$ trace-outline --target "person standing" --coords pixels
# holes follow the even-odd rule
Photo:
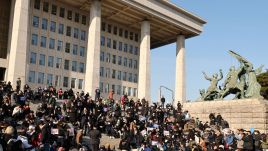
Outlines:
[[[98,151],[99,149],[100,140],[101,136],[101,132],[95,127],[97,126],[93,126],[93,129],[89,132],[90,142],[91,150],[94,151]]]
[[[101,89],[97,88],[95,90],[95,101],[98,101],[100,98],[100,90]]]
[[[19,77],[16,82],[17,86],[16,84],[16,91],[19,92],[21,88],[21,79]]]

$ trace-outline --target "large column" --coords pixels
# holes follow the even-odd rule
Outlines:
[[[139,64],[139,68],[138,87],[138,98],[142,99],[144,98],[149,101],[151,101],[150,88],[151,79],[150,70],[150,65],[151,67],[150,60],[150,22],[148,21],[143,21],[141,24],[141,38],[140,49]]]
[[[185,67],[185,39],[184,35],[180,35],[177,37],[176,50],[176,69],[175,86],[175,97],[174,104],[172,105],[176,106],[178,102],[182,103],[186,101],[186,91]]]
[[[8,67],[6,80],[11,82],[14,87],[15,87],[17,78],[21,78],[22,83],[20,84],[24,85],[27,79],[26,75],[27,55],[29,35],[28,24],[29,26],[29,17],[30,1],[28,0],[16,0],[16,2],[12,1],[12,3],[14,2],[14,14],[12,20],[13,23],[11,33],[10,44],[9,48],[10,48],[8,56]]]
[[[90,23],[88,33],[87,55],[86,64],[85,83],[85,91],[89,93],[93,98],[95,94],[95,89],[100,86],[99,85],[100,78],[99,76],[100,64],[100,60],[99,58],[100,54],[100,50],[101,24],[101,2],[98,0],[93,0],[91,4],[90,13]]]

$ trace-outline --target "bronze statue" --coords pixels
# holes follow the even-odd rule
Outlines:
[[[234,66],[231,67],[222,86],[224,88],[222,89],[218,89],[217,86],[218,82],[223,78],[221,69],[220,72],[221,76],[219,79],[217,74],[214,74],[212,78],[210,78],[203,72],[204,75],[207,80],[211,81],[211,83],[207,91],[205,92],[204,90],[200,91],[201,96],[201,100],[208,100],[223,99],[230,94],[235,94],[235,98],[233,99],[254,98],[263,98],[260,94],[261,85],[257,82],[257,80],[256,75],[260,74],[263,67],[263,66],[259,67],[258,69],[254,70],[253,67],[252,63],[251,63],[244,58],[238,54],[230,50],[229,53],[234,57],[240,62],[240,67],[236,69]]]

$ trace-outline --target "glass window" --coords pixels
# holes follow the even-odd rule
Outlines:
[[[51,74],[47,74],[47,85],[52,85],[53,79],[53,75]]]
[[[128,58],[124,57],[124,66],[127,67],[127,59]]]
[[[114,91],[115,90],[115,86],[116,85],[112,84],[112,89],[110,89]]]
[[[79,19],[80,17],[79,13],[75,13],[75,22],[79,23]]]
[[[133,95],[131,93],[131,89],[132,88],[128,87],[128,96],[129,96]]]
[[[133,45],[129,45],[129,53],[132,54],[133,54]]]
[[[126,29],[124,35],[127,40],[128,38],[128,31]]]
[[[69,78],[68,77],[64,77],[63,80],[63,87],[68,87],[69,83]]]
[[[84,67],[85,69],[84,64],[85,63],[80,63],[79,66],[79,71],[80,73],[84,73]]]
[[[116,90],[117,94],[117,95],[121,95],[121,85],[117,85],[117,92]]]
[[[41,41],[40,46],[46,48],[46,40],[47,38],[43,36],[41,36]]]
[[[75,88],[75,84],[76,78],[72,78],[71,81],[71,88]]]
[[[138,64],[137,60],[134,60],[133,68],[136,69],[137,69],[138,65]]]
[[[122,42],[119,42],[119,51],[122,51],[122,44],[123,46]]]
[[[35,83],[35,71],[29,71],[29,73],[28,82]]]
[[[73,37],[77,39],[78,39],[79,35],[79,31],[78,28],[74,28],[74,32]]]
[[[87,20],[85,15],[82,15],[82,24],[85,25],[86,25]]]
[[[60,17],[64,18],[65,14],[65,8],[62,8],[61,6],[60,11]]]
[[[64,30],[64,25],[63,24],[59,24],[58,34],[59,32],[59,34],[63,34]]]
[[[44,84],[44,73],[40,72],[38,74],[38,84]]]
[[[38,35],[36,34],[32,34],[32,43],[31,41],[32,45],[33,45],[37,46],[38,40]]]
[[[67,26],[66,32],[66,36],[71,36],[71,27],[69,26]]]
[[[137,74],[134,74],[133,78],[133,82],[136,83],[137,83]]]
[[[106,58],[106,62],[108,62],[109,64],[110,60],[110,53],[107,53]]]
[[[85,47],[82,47],[81,45],[80,50],[80,56],[83,57],[85,56]]]
[[[113,69],[112,72],[112,78],[115,79],[116,75],[116,70]]]
[[[74,43],[73,48],[73,55],[77,55],[78,53],[78,45],[75,45]]]
[[[78,89],[83,89],[83,79],[79,79],[78,85]]]
[[[128,44],[126,43],[124,43],[124,52],[128,52]]]
[[[118,71],[117,74],[117,79],[120,80],[121,80],[121,71]]]
[[[43,2],[43,10],[44,12],[48,12],[49,10],[49,3],[47,2]]]
[[[44,54],[40,54],[39,61],[39,65],[45,66],[45,55]]]
[[[136,97],[137,95],[137,88],[133,88],[133,96]]]
[[[48,67],[53,67],[54,63],[54,57],[53,56],[49,56],[48,59]]]
[[[35,0],[34,4],[34,8],[39,10],[40,8],[40,0]]]
[[[100,54],[100,61],[103,61],[104,63],[104,59],[105,55],[103,51],[101,51]]]
[[[113,32],[116,36],[117,34],[117,27],[115,26],[114,25]]]
[[[138,38],[139,40],[138,36],[138,35],[139,34],[135,33],[135,41],[138,42]]]
[[[36,58],[37,54],[33,52],[31,52],[30,59],[30,63],[32,64],[36,64]]]
[[[56,88],[58,86],[60,86],[61,80],[61,76],[57,75],[55,75],[55,84]]]
[[[61,68],[62,60],[62,58],[57,58],[56,61],[56,68]]]
[[[138,47],[135,47],[134,52],[135,55],[138,55]]]
[[[65,47],[65,51],[66,53],[70,53],[70,43],[66,43]]]
[[[117,41],[115,40],[113,40],[113,49],[117,49]]]
[[[49,47],[49,49],[54,49],[55,47],[55,39],[50,38]]]
[[[132,59],[129,59],[129,68],[132,68]]]
[[[85,41],[86,37],[86,32],[83,30],[81,30],[81,40]]]
[[[72,71],[75,71],[76,73],[77,69],[77,61],[72,61]]]
[[[53,4],[52,5],[51,14],[56,15],[57,15],[57,6]]]
[[[104,75],[104,67],[100,67],[100,77],[103,77]]]
[[[118,56],[118,65],[121,65],[122,63],[122,56]]]
[[[116,55],[113,55],[112,58],[112,63],[115,64],[116,64]]]
[[[42,28],[43,30],[47,30],[47,26],[48,20],[44,18],[42,20]]]
[[[106,68],[106,78],[110,78],[110,68]]]
[[[134,37],[133,32],[132,33],[131,31],[129,36],[130,40],[133,40]]]
[[[106,27],[106,23],[104,22],[102,22],[101,27],[102,31],[105,31]]]
[[[105,93],[109,93],[109,84],[107,83],[105,87]]]
[[[60,51],[61,51],[63,46],[63,42],[59,40],[58,39],[58,43],[57,50]]]
[[[65,70],[69,70],[69,62],[71,61],[67,60],[64,60],[64,68]]]
[[[123,72],[123,80],[126,81],[127,73],[125,72]]]
[[[105,46],[105,37],[103,36],[101,36],[101,46]]]
[[[107,38],[107,47],[110,48],[111,48],[111,39],[109,38]]]
[[[122,37],[123,35],[123,29],[121,28],[119,28],[119,36]]]
[[[67,15],[67,19],[72,20],[72,11],[70,10],[68,10]]]
[[[132,82],[132,73],[129,73],[128,80],[130,82]]]
[[[50,23],[50,31],[52,32],[56,32],[56,22],[52,21]]]
[[[35,16],[33,16],[33,27],[37,27],[38,29],[39,25],[39,17]]]
[[[108,24],[108,32],[111,33],[112,27],[112,25],[110,24]]]

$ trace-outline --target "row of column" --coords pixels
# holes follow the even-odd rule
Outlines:
[[[26,76],[27,55],[29,35],[28,31],[29,25],[29,11],[30,7],[29,0],[13,0],[14,10],[13,24],[11,42],[9,57],[9,64],[8,69],[7,80],[14,83],[18,77],[22,78],[22,84],[24,84],[26,80]],[[100,79],[99,75],[100,67],[100,58],[99,60],[100,52],[101,22],[101,2],[98,0],[93,0],[91,4],[90,11],[90,22],[88,32],[87,55],[85,78],[85,91],[90,93],[93,97],[95,94],[95,89],[99,87],[99,83]],[[140,43],[139,64],[138,91],[138,98],[142,99],[143,98],[150,101],[151,99],[150,91],[151,79],[150,43],[150,21],[144,20],[141,24],[141,39]],[[185,38],[182,34],[177,37],[176,58],[176,68],[175,91],[175,101],[173,105],[176,105],[179,100],[181,102],[186,100],[185,87],[185,43],[184,45]]]

